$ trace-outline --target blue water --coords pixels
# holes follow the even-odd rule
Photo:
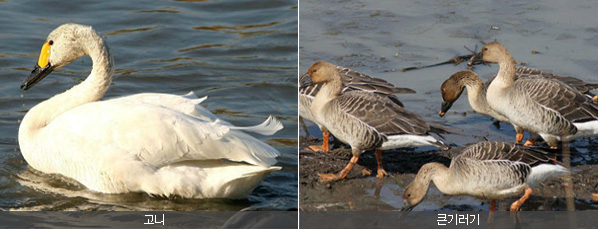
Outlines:
[[[255,209],[286,210],[297,208],[297,57],[297,1],[288,0],[270,1],[230,1],[69,1],[0,1],[0,210],[238,210],[246,208]],[[141,193],[113,195],[105,195],[92,192],[61,177],[38,173],[29,168],[20,153],[17,138],[19,122],[29,108],[53,95],[64,91],[81,81],[91,70],[90,58],[85,57],[53,73],[25,94],[19,88],[22,81],[30,72],[48,33],[59,25],[68,22],[91,25],[105,36],[113,54],[116,68],[115,79],[105,98],[111,98],[144,92],[183,94],[193,91],[200,96],[210,96],[202,105],[223,119],[240,126],[260,123],[270,115],[277,117],[286,128],[272,136],[255,136],[280,150],[282,154],[277,165],[283,167],[282,171],[273,172],[244,200],[201,200],[153,198]]]

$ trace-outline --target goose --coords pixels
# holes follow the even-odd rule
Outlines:
[[[593,102],[573,88],[558,80],[536,77],[521,78],[516,80],[514,63],[513,58],[506,48],[498,42],[492,42],[485,45],[482,49],[482,57],[484,61],[499,64],[499,71],[496,77],[488,86],[486,98],[490,108],[507,118],[509,122],[531,133],[539,134],[552,148],[556,148],[559,141],[570,141],[577,138],[594,136],[598,136],[598,105]]]
[[[430,186],[430,182],[434,182],[439,191],[448,195],[467,195],[490,201],[489,211],[495,211],[495,200],[516,196],[524,193],[522,197],[511,204],[510,211],[518,211],[521,205],[527,200],[532,193],[532,188],[545,180],[565,175],[570,171],[556,161],[556,152],[548,152],[534,148],[502,142],[480,142],[467,147],[458,155],[453,158],[448,168],[442,164],[433,162],[423,165],[418,172],[413,182],[408,185],[403,195],[403,206],[402,211],[410,211],[424,199]]]
[[[452,105],[461,95],[464,89],[467,88],[468,92],[467,94],[469,103],[473,110],[478,113],[494,118],[495,120],[507,123],[509,122],[508,118],[497,112],[491,109],[486,98],[488,86],[494,79],[494,77],[483,83],[479,76],[475,73],[471,71],[461,71],[452,75],[444,81],[441,87],[442,105],[439,114],[442,118]],[[573,77],[567,77],[561,76],[531,68],[523,67],[516,68],[516,79],[527,78],[535,78],[535,77],[558,80],[571,86],[572,85],[580,92],[589,93],[589,89],[595,86]],[[514,125],[517,134],[516,139],[516,144],[521,144],[523,137],[523,130],[521,127]],[[523,145],[532,146],[539,136],[533,133],[532,137]],[[566,114],[564,116],[568,119],[575,119]]]
[[[400,88],[393,85],[382,79],[372,77],[341,66],[335,66],[341,76],[343,83],[342,91],[359,90],[375,93],[383,96],[387,96],[401,106],[404,106],[397,97],[392,94],[401,93],[417,93],[413,90],[408,88]],[[319,84],[304,86],[305,82],[309,80],[309,76],[306,72],[300,76],[299,103],[300,101],[299,114],[301,117],[315,123],[321,129],[323,136],[323,143],[321,147],[315,146],[310,146],[311,149],[316,151],[321,149],[324,153],[329,151],[329,131],[315,121],[310,110],[311,104],[315,96],[322,86]]]
[[[381,150],[413,146],[432,145],[442,149],[449,149],[445,144],[427,133],[430,129],[427,122],[420,116],[407,110],[394,102],[389,97],[357,90],[342,92],[343,84],[338,70],[333,64],[323,61],[318,61],[310,66],[308,73],[311,81],[315,84],[323,84],[321,89],[316,95],[310,107],[311,113],[316,121],[327,129],[339,140],[351,146],[353,156],[347,166],[338,174],[319,174],[321,182],[344,179],[352,168],[357,162],[362,152],[366,150],[375,150],[378,168],[377,177],[382,178],[386,173],[382,166]]]
[[[598,90],[598,84],[586,82],[578,78],[567,76],[558,75],[551,72],[545,71],[538,69],[526,67],[516,67],[516,78],[523,77],[542,77],[550,79],[554,79],[562,82],[570,86],[580,92],[584,94],[594,102],[598,102],[598,95],[593,94],[591,91],[594,90]],[[496,75],[488,81],[491,82],[496,76]]]
[[[114,72],[113,58],[105,41],[91,26],[70,23],[59,26],[49,34],[42,48],[39,59],[29,77],[21,85],[22,90],[28,90],[57,68],[64,66],[87,54],[92,58],[92,71],[83,82],[36,105],[27,112],[19,127],[18,140],[23,157],[33,169],[50,174],[57,174],[74,179],[92,191],[110,194],[134,192],[144,192],[152,196],[192,198],[220,198],[241,199],[246,197],[268,174],[282,168],[274,166],[280,153],[274,148],[243,132],[248,131],[270,136],[284,127],[280,122],[271,117],[259,125],[248,127],[237,127],[220,119],[200,105],[207,97],[199,98],[192,92],[184,96],[153,93],[145,93],[100,101],[110,85]]]

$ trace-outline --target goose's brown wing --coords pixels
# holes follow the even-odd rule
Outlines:
[[[512,86],[518,88],[522,91],[525,91],[529,97],[542,106],[556,111],[562,115],[566,119],[572,122],[583,122],[598,119],[598,105],[592,102],[585,96],[573,88],[557,80],[534,78],[520,78]]]
[[[422,117],[403,108],[387,97],[380,96],[375,94],[361,91],[349,91],[336,98],[333,102],[338,103],[338,106],[346,113],[374,128],[379,132],[387,135],[404,134],[426,134],[430,128],[427,123]]]

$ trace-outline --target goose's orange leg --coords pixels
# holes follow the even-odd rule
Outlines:
[[[518,200],[512,203],[511,208],[510,206],[510,211],[518,211],[520,210],[520,206],[529,198],[532,192],[532,189],[528,187],[528,188],[525,189],[525,192],[523,196]]]
[[[375,151],[375,155],[377,160],[377,173],[376,177],[378,178],[382,178],[383,176],[387,175],[387,172],[383,169],[382,160],[382,153],[380,149],[376,149]]]
[[[517,132],[519,133],[516,133],[516,144],[521,144],[524,136],[522,132],[521,133]]]
[[[524,144],[526,146],[534,146],[536,140],[531,138],[527,140]]]
[[[495,211],[496,203],[496,201],[495,200],[491,200],[489,206],[489,211]]]
[[[318,152],[316,151],[328,152],[330,151],[329,146],[329,140],[330,132],[326,131],[324,131],[322,132],[323,136],[323,141],[322,146],[316,145],[312,145],[308,146],[308,149],[314,151]]]
[[[328,131],[323,131],[322,134],[323,134],[323,138],[322,151],[325,152],[329,152],[330,148],[329,150],[329,140],[330,132]]]
[[[324,182],[342,179],[345,179],[348,173],[350,172],[353,167],[357,162],[359,158],[358,156],[353,156],[348,164],[338,175],[336,174],[331,173],[329,174],[324,174],[320,173],[318,174],[320,182]]]

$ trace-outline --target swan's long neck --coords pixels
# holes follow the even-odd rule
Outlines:
[[[88,77],[83,82],[60,94],[56,95],[49,99],[35,106],[27,113],[22,122],[20,130],[24,134],[31,134],[41,129],[50,123],[57,117],[67,111],[81,105],[101,99],[106,92],[111,82],[114,71],[113,64],[113,60],[108,47],[101,37],[93,31],[92,34],[87,34],[84,36],[80,36],[78,40],[84,51],[91,57],[93,64],[92,70]]]

